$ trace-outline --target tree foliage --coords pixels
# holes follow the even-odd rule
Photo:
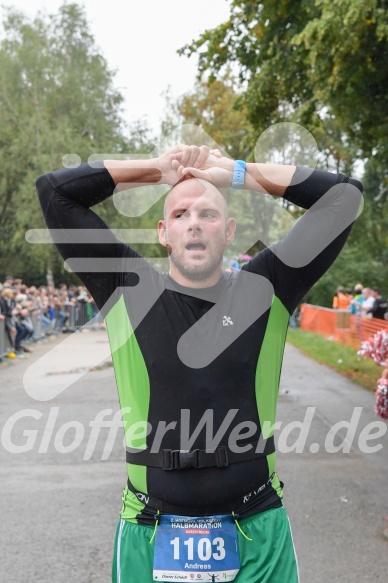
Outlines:
[[[352,286],[357,280],[367,284],[379,284],[387,296],[387,177],[388,134],[387,81],[388,27],[387,2],[383,0],[342,0],[339,4],[326,0],[284,0],[276,1],[230,0],[230,19],[215,29],[207,31],[198,39],[182,48],[181,53],[199,55],[199,78],[193,90],[174,102],[169,98],[169,107],[162,130],[163,138],[171,134],[175,143],[196,137],[193,128],[207,137],[208,146],[220,145],[229,156],[254,161],[258,136],[280,122],[294,122],[308,129],[316,139],[320,153],[319,165],[329,170],[351,174],[355,159],[362,157],[364,165],[364,211],[354,227],[345,249],[331,269],[309,293],[308,300],[330,306],[333,291],[338,284]],[[151,153],[157,141],[143,119],[126,128],[122,115],[123,97],[114,86],[114,74],[101,54],[90,31],[84,10],[76,3],[65,4],[54,14],[38,14],[33,20],[11,8],[7,11],[0,40],[0,151],[2,162],[0,173],[0,277],[10,271],[32,281],[42,280],[49,264],[56,275],[63,272],[62,262],[52,245],[30,245],[25,240],[26,230],[44,227],[34,188],[36,176],[62,166],[64,156],[74,153],[84,162],[94,153]],[[259,231],[262,240],[274,237],[283,228],[283,215],[274,220],[273,206],[256,204],[246,197],[234,210],[243,229]],[[129,218],[119,213],[110,200],[99,206],[98,212],[114,228],[152,228],[163,211],[161,200],[142,217]],[[157,246],[143,246],[138,249],[155,257],[160,252]],[[289,148],[281,162],[288,163],[287,155],[296,148]],[[186,124],[180,134],[174,127]]]
[[[60,269],[60,259],[52,246],[26,244],[25,233],[28,229],[44,227],[34,187],[36,178],[41,174],[62,166],[62,157],[74,152],[85,162],[92,153],[127,151],[121,115],[122,96],[113,86],[114,74],[97,48],[90,32],[83,9],[76,4],[64,4],[55,15],[39,15],[32,20],[11,8],[7,10],[0,47],[0,152],[2,163],[0,170],[0,228],[1,232],[0,273],[21,273],[31,278],[44,273],[48,262],[55,269]]]
[[[342,0],[339,4],[328,0],[283,0],[279,2],[246,0],[231,0],[229,21],[202,34],[199,39],[181,49],[184,54],[198,53],[200,74],[210,74],[210,81],[219,76],[221,69],[234,63],[238,69],[241,82],[245,84],[243,102],[247,109],[249,120],[259,132],[270,125],[291,116],[310,129],[318,127],[326,116],[334,117],[338,128],[348,136],[364,156],[368,157],[374,148],[385,151],[387,146],[387,99],[388,71],[386,64],[388,49],[388,14],[386,0]]]
[[[230,19],[213,30],[207,30],[196,40],[181,49],[180,54],[199,56],[199,78],[210,87],[221,80],[226,68],[238,71],[239,81],[234,87],[239,96],[235,102],[245,114],[251,126],[250,135],[258,136],[269,127],[280,122],[296,122],[312,132],[321,153],[319,165],[329,170],[351,174],[357,157],[365,162],[364,186],[365,206],[342,253],[330,270],[308,294],[307,300],[329,306],[335,289],[340,283],[351,288],[358,280],[367,285],[380,285],[388,295],[387,256],[387,179],[386,163],[388,152],[388,69],[386,65],[388,52],[388,3],[384,0],[342,0],[339,4],[328,0],[282,0],[278,2],[245,0],[230,0]]]

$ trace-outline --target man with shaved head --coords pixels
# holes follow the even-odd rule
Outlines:
[[[228,217],[228,210],[226,200],[216,187],[205,181],[193,178],[176,185],[167,196],[164,209],[164,220],[160,220],[158,226],[160,243],[168,249],[170,264],[170,275],[177,283],[196,288],[213,286],[221,279],[223,255],[226,247],[233,239],[236,227],[235,220]]]
[[[341,175],[289,165],[270,165],[232,160],[204,146],[178,146],[151,160],[105,161],[57,171],[39,177],[37,184],[42,210],[59,251],[88,288],[104,316],[107,325],[124,424],[128,480],[123,493],[123,502],[115,543],[112,577],[114,583],[147,583],[172,580],[233,581],[240,583],[298,583],[298,571],[288,518],[282,502],[282,484],[277,474],[273,431],[283,351],[289,318],[305,293],[330,267],[345,243],[361,201],[361,183]],[[241,189],[277,196],[308,210],[284,239],[257,254],[237,272],[225,272],[222,266],[225,249],[234,239],[236,227],[220,189],[232,187],[237,198]],[[137,251],[117,239],[91,207],[111,196],[117,190],[150,184],[166,184],[173,187],[165,201],[164,216],[158,223],[159,242],[168,250],[169,272],[158,273]]]

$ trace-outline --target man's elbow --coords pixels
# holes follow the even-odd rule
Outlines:
[[[48,174],[43,174],[38,177],[35,184],[38,194],[42,193],[46,190],[48,182],[47,175]]]
[[[363,190],[363,184],[358,180],[353,178],[349,178],[348,183],[354,185],[362,194]]]
[[[39,202],[44,216],[46,217],[48,207],[52,198],[54,192],[55,192],[48,178],[48,174],[43,174],[37,178],[36,183],[36,188],[38,195]]]

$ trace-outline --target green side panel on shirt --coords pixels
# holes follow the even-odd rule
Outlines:
[[[276,411],[280,376],[285,342],[289,319],[289,313],[278,298],[275,296],[270,311],[267,325],[256,369],[255,386],[257,410],[264,439],[266,439],[274,434],[273,426],[276,418]],[[275,469],[276,461],[276,452],[267,456],[268,467],[270,476]]]
[[[112,357],[126,437],[126,445],[141,449],[146,449],[146,429],[148,418],[150,398],[150,386],[147,368],[131,324],[123,296],[121,297],[105,317],[111,347]],[[130,481],[138,491],[147,493],[147,470],[146,466],[131,464],[127,464],[128,476]]]

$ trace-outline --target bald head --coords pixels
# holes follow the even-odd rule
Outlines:
[[[189,287],[205,287],[216,284],[221,276],[223,255],[226,246],[233,241],[236,227],[235,219],[228,217],[228,210],[226,201],[220,191],[208,182],[192,178],[177,184],[166,197],[164,211],[165,220],[159,220],[158,227],[159,242],[169,251],[170,275],[176,282]]]
[[[171,213],[172,208],[179,204],[179,201],[185,199],[189,196],[193,201],[203,196],[209,196],[216,205],[222,210],[226,220],[228,217],[228,208],[227,203],[223,195],[215,186],[208,182],[201,179],[191,178],[179,183],[173,187],[165,198],[164,207],[164,220],[168,220],[168,218]]]

